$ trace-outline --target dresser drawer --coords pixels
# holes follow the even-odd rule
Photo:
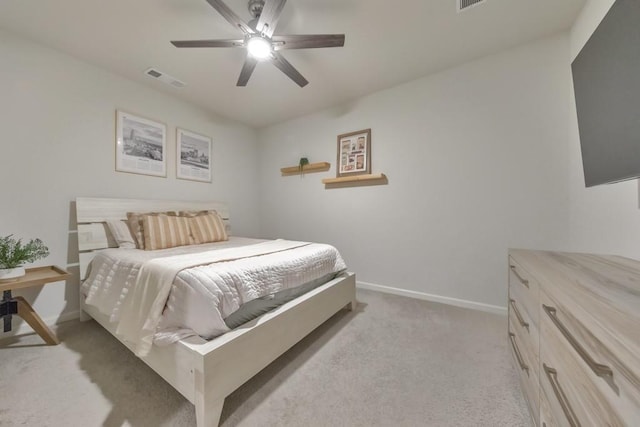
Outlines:
[[[510,317],[509,322],[509,333],[514,334],[517,346],[525,360],[528,367],[527,376],[536,384],[538,384],[539,370],[539,348],[534,346],[530,335],[523,331],[514,319]]]
[[[509,324],[509,330],[508,339],[515,366],[519,374],[521,386],[532,415],[537,426],[538,423],[539,376],[539,362],[537,357],[531,349],[529,341],[525,339],[518,333],[516,325],[510,319]]]
[[[539,413],[539,427],[559,427],[560,425],[555,419],[553,415],[550,403],[548,401],[544,392],[540,392],[539,397],[539,407],[540,405]]]
[[[522,296],[515,292],[510,292],[509,297],[508,314],[510,321],[513,325],[513,329],[518,332],[524,342],[525,341],[529,345],[532,352],[534,352],[537,358],[539,351],[539,328],[537,322],[534,322],[526,308],[528,307],[522,301]]]
[[[515,300],[521,315],[537,327],[539,319],[539,284],[537,280],[519,264],[514,257],[509,257],[509,296],[510,300]]]
[[[640,425],[640,409],[634,397],[629,395],[631,388],[622,375],[611,368],[613,362],[603,355],[603,350],[594,348],[598,345],[597,339],[591,335],[586,327],[582,325],[543,290],[540,294],[542,307],[540,326],[541,339],[540,356],[540,382],[541,392],[547,400],[551,409],[551,414],[560,426],[633,426]]]

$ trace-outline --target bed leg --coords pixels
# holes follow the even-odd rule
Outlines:
[[[196,412],[196,421],[197,427],[218,427],[224,403],[224,399],[212,402],[210,401],[206,401],[201,394],[196,396],[195,408]]]
[[[357,304],[357,300],[354,298],[351,302],[347,304],[346,308],[350,311],[355,311],[358,303]]]

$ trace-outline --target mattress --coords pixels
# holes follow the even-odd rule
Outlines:
[[[238,319],[248,320],[251,316],[243,307],[258,306],[258,313],[273,305],[274,296],[290,298],[302,290],[310,290],[310,284],[317,285],[346,270],[346,266],[338,251],[331,245],[312,243],[301,243],[294,248],[262,255],[205,264],[179,271],[170,285],[170,290],[153,336],[153,342],[158,345],[166,345],[189,336],[197,335],[205,339],[212,339],[238,325]],[[176,259],[191,254],[196,257],[207,251],[221,251],[244,247],[248,250],[267,241],[233,236],[228,241],[153,251],[133,249],[109,249],[98,252],[91,263],[88,276],[81,288],[86,298],[84,303],[94,306],[112,322],[117,324],[121,322],[122,314],[130,301],[142,267],[153,262]]]

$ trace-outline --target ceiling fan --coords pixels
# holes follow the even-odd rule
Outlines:
[[[170,41],[175,46],[181,48],[222,47],[238,47],[247,49],[247,55],[236,86],[246,86],[258,62],[263,61],[269,61],[300,86],[303,87],[309,83],[281,54],[279,50],[292,49],[332,47],[344,47],[345,34],[301,35],[273,35],[274,31],[286,0],[249,0],[248,6],[250,12],[254,19],[246,23],[237,15],[221,0],[206,0],[210,5],[235,27],[239,28],[244,34],[244,39],[193,40],[181,41]]]

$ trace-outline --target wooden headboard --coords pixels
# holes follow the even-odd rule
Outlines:
[[[88,265],[95,255],[96,251],[117,246],[106,226],[106,220],[127,220],[127,212],[147,212],[193,210],[216,210],[224,221],[228,233],[230,229],[228,206],[222,202],[205,202],[183,201],[131,199],[95,198],[83,198],[76,198],[76,211],[78,230],[78,242],[80,279],[84,280]]]

